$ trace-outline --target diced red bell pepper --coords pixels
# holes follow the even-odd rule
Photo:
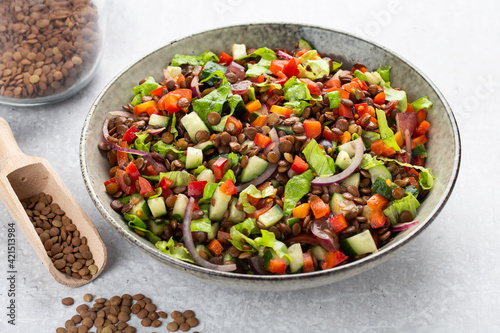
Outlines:
[[[173,183],[173,180],[170,179],[165,177],[162,177],[159,183],[159,186],[162,190],[162,197],[166,198],[171,195],[172,195],[172,192],[170,188]]]
[[[157,104],[156,101],[152,100],[147,102],[141,103],[139,104],[134,107],[134,115],[139,115],[143,113],[146,113],[148,108],[152,106],[155,106],[156,108]]]
[[[129,145],[132,141],[134,141],[136,137],[136,132],[137,134],[140,130],[134,125],[133,125],[125,132],[122,138],[122,140],[126,141]]]
[[[224,174],[224,168],[227,163],[228,163],[228,159],[223,157],[219,157],[213,165],[214,177],[215,175],[216,180],[219,180],[223,178]]]
[[[297,173],[300,174],[304,172],[308,169],[308,164],[301,158],[297,155],[296,155],[292,164],[291,169]]]
[[[375,194],[367,200],[367,206],[375,211],[384,209],[387,204],[388,204],[389,200],[383,196],[377,193],[378,194]]]
[[[313,272],[314,270],[314,263],[312,257],[312,256],[309,252],[305,252],[304,254],[303,252],[303,261],[304,263],[302,269],[303,273]]]
[[[265,135],[261,133],[257,133],[257,134],[255,137],[254,142],[255,144],[263,149],[265,149],[272,141],[270,137]]]
[[[423,109],[422,109],[417,112],[417,123],[419,123],[419,124],[424,121],[426,120],[427,111]]]
[[[293,112],[293,110],[288,108],[276,105],[272,105],[270,112],[285,116],[287,119]]]
[[[134,182],[139,178],[140,174],[140,173],[136,165],[135,165],[132,160],[128,165],[126,169],[126,173],[128,173]]]
[[[219,190],[223,193],[227,195],[235,195],[237,194],[237,190],[232,179],[227,179],[219,188]]]
[[[352,81],[358,84],[358,85],[361,90],[365,90],[365,92],[368,88],[368,87],[367,83],[363,81],[358,78],[354,78]]]
[[[311,209],[316,219],[326,216],[330,214],[330,208],[329,204],[325,203],[321,198],[317,197],[315,197],[310,203]]]
[[[305,78],[301,78],[300,81],[307,84],[307,87],[311,94],[314,95],[318,96],[321,95],[321,89],[320,89],[318,84],[315,82],[309,79]]]
[[[334,133],[333,132],[333,131],[329,129],[329,128],[325,126],[325,127],[323,130],[323,134],[322,134],[324,138],[329,140],[332,141],[339,141],[341,138],[342,137]]]
[[[282,258],[274,258],[276,259],[271,259],[269,262],[268,270],[273,273],[278,274],[285,274],[286,268],[286,263],[284,259]]]
[[[370,224],[372,228],[379,228],[385,225],[386,219],[386,217],[384,213],[380,210],[373,210],[369,215]]]
[[[367,71],[367,69],[363,66],[355,68],[353,66],[352,71],[354,74],[355,70],[358,70],[362,72],[362,73],[366,73]]]
[[[164,91],[162,90],[167,88],[163,86],[159,86],[161,87],[157,88],[150,92],[150,95],[157,96],[157,97],[161,97],[163,92]]]
[[[334,267],[346,260],[348,257],[343,254],[343,253],[339,251],[335,251],[333,252],[329,252],[325,253],[321,266],[323,270],[329,269]]]
[[[168,93],[161,98],[158,102],[158,106],[159,110],[165,110],[173,114],[177,112],[182,109],[177,105],[178,100],[182,98],[186,98],[190,103],[192,98],[192,93],[191,89],[177,89]]]
[[[321,124],[319,121],[314,120],[306,119],[303,124],[306,137],[311,138],[316,138],[321,135],[322,131]]]
[[[384,92],[380,92],[375,96],[373,100],[375,104],[379,104],[380,105],[385,104],[385,94]]]
[[[149,107],[148,107],[146,111],[149,116],[154,115],[152,114],[162,115],[164,114],[160,111],[159,110],[157,106],[151,106]]]
[[[339,115],[349,119],[354,119],[353,113],[351,109],[351,107],[345,106],[345,105],[341,103],[339,106]]]
[[[274,75],[278,75],[278,72],[282,72],[283,73],[284,68],[288,63],[290,61],[286,60],[272,60],[270,66],[270,70]]]
[[[416,129],[414,135],[416,136],[420,136],[426,134],[427,131],[430,126],[430,123],[425,120],[421,122]]]
[[[339,79],[337,78],[331,78],[323,83],[323,89],[326,90],[333,88],[341,88],[341,83]]]
[[[207,181],[195,181],[191,182],[188,182],[188,195],[191,197],[199,197],[203,196],[204,189],[206,184],[207,184]]]
[[[290,78],[294,76],[298,76],[299,72],[298,66],[299,62],[299,59],[294,57],[293,58],[289,60],[287,64],[285,65],[283,69],[283,73],[288,77]]]
[[[414,138],[412,138],[412,149],[419,145],[419,144],[423,144],[424,145],[427,141],[426,135],[425,134]]]
[[[414,111],[413,106],[411,104],[407,103],[407,108],[405,112],[409,113],[413,113]]]
[[[330,225],[335,233],[338,233],[348,227],[348,225],[345,218],[343,214],[341,214],[343,213],[339,214],[330,218],[329,221]]]
[[[237,133],[239,133],[242,129],[243,125],[242,125],[241,121],[236,118],[232,116],[229,116],[226,122],[225,129],[227,132],[228,125],[232,123],[236,126],[237,130],[236,134]]]
[[[371,142],[371,150],[377,154],[377,155],[390,156],[396,153],[396,151],[385,144],[382,139],[381,139]]]
[[[139,177],[138,180],[140,191],[139,193],[143,196],[147,193],[154,191],[152,186],[150,182],[144,178],[143,177]]]
[[[309,48],[304,48],[297,52],[296,56],[298,57],[302,57],[301,56],[311,50],[307,49]]]
[[[217,239],[213,239],[207,246],[208,249],[213,255],[218,256],[222,253],[224,249],[223,247]]]
[[[367,103],[358,103],[360,104],[355,104],[354,107],[356,111],[356,112],[360,117],[367,113],[368,113],[368,107]]]
[[[117,169],[116,174],[117,183],[120,188],[125,194],[129,195],[135,193],[136,191],[135,183],[133,182],[132,181],[132,185],[128,186],[125,182],[124,179],[125,171],[124,171],[121,169]]]
[[[221,52],[219,56],[218,55],[219,60],[219,64],[226,65],[226,66],[230,64],[233,60],[233,57],[228,54],[224,52]]]
[[[104,185],[105,187],[111,183],[116,183],[117,181],[115,177],[112,178],[104,182]]]
[[[127,152],[117,151],[117,160],[118,166],[119,166],[124,168],[128,163],[129,161]],[[120,141],[118,145],[123,148],[127,148],[129,147],[127,142],[125,141]]]

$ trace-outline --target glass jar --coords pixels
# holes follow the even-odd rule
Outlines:
[[[74,95],[90,82],[96,71],[102,53],[105,0],[23,0],[5,1],[1,0],[0,5],[0,103],[19,106],[38,105],[56,102]]]

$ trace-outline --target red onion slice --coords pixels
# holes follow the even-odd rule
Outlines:
[[[419,224],[419,221],[415,220],[415,221],[404,223],[395,224],[392,228],[392,231],[401,231],[406,230],[410,228]]]
[[[194,76],[194,78],[192,79],[190,87],[192,91],[193,95],[193,97],[200,98],[201,96],[201,94],[199,88],[199,78],[198,76]]]
[[[311,183],[312,186],[328,186],[334,183],[340,182],[349,177],[359,166],[362,160],[364,151],[365,149],[364,144],[361,137],[355,140],[354,139],[355,145],[355,155],[351,164],[349,167],[340,173],[329,177],[316,177]]]
[[[220,271],[228,272],[236,270],[236,264],[222,265],[218,265],[211,263],[207,261],[200,255],[196,249],[192,236],[191,230],[191,226],[193,206],[195,201],[194,198],[190,197],[186,209],[182,227],[183,231],[183,236],[184,244],[194,260],[201,266],[206,268],[215,270]]]
[[[108,112],[108,113],[114,116],[132,117],[135,115],[130,112],[126,111],[112,111]]]
[[[276,164],[269,164],[269,165],[264,173],[262,174],[257,178],[249,182],[236,186],[237,192],[240,192],[247,188],[248,186],[253,185],[258,186],[264,183],[273,177],[274,174],[278,167],[278,165]]]
[[[160,173],[161,172],[167,172],[169,171],[166,167],[164,163],[159,162],[155,159],[153,158],[152,154],[149,153],[148,155],[144,155],[143,158],[143,159],[147,161],[149,165],[152,165],[156,172]]]
[[[259,112],[263,115],[269,115],[269,113],[270,113],[268,108],[266,104],[262,104],[260,109],[261,111]]]
[[[231,62],[228,67],[226,73],[226,74],[230,72],[236,74],[238,80],[244,80],[245,78],[245,68],[241,65],[235,62]]]
[[[233,94],[243,95],[247,93],[248,93],[249,89],[252,85],[251,81],[247,80],[245,80],[233,84],[231,85],[231,89]]]
[[[108,128],[108,124],[109,120],[105,119],[103,126],[102,131],[103,138],[106,143],[107,144],[114,149],[118,151],[129,153],[141,156],[145,156],[152,155],[148,152],[146,152],[138,150],[120,147],[120,146],[110,142],[108,139],[109,135]]]
[[[202,66],[194,66],[192,70],[191,69],[192,73],[196,76],[200,76],[199,75],[201,72],[203,68]]]
[[[293,58],[292,56],[285,52],[280,50],[278,50],[277,52],[276,50],[276,55],[281,58],[287,60],[289,60]]]
[[[407,163],[411,164],[412,156],[412,148],[411,135],[409,129],[405,129],[404,131],[405,139],[406,151],[407,159]]]
[[[153,135],[155,135],[159,134],[165,130],[167,128],[163,127],[159,127],[161,128],[149,129],[148,128],[147,132]]]
[[[327,218],[322,218],[316,220],[312,222],[311,227],[311,232],[317,237],[327,242],[322,245],[324,246],[328,244],[325,248],[329,251],[333,252],[339,250],[338,238],[336,234],[332,232],[330,228],[330,225]],[[331,231],[326,232],[325,230]]]
[[[396,121],[398,129],[399,129],[404,133],[407,128],[411,134],[409,135],[413,135],[416,129],[418,124],[418,120],[417,115],[415,112],[406,112],[404,113],[397,113],[396,116]]]

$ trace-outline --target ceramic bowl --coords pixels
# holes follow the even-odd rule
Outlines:
[[[256,290],[291,290],[324,285],[348,278],[368,270],[380,264],[396,253],[417,236],[434,221],[451,194],[457,177],[460,161],[460,138],[456,122],[451,109],[438,89],[422,72],[398,55],[382,46],[347,33],[312,26],[274,23],[232,26],[199,33],[168,44],[147,55],[118,74],[104,89],[91,107],[83,127],[80,150],[81,168],[85,183],[91,198],[102,215],[124,238],[158,260],[174,268],[222,286]],[[378,251],[358,261],[328,270],[303,274],[258,276],[214,271],[174,259],[158,251],[155,246],[133,232],[110,206],[111,199],[104,191],[103,182],[107,180],[109,167],[105,157],[96,147],[102,139],[101,128],[108,111],[118,109],[133,98],[132,87],[145,76],[152,75],[159,81],[163,80],[161,68],[165,68],[176,53],[187,54],[199,54],[207,50],[217,53],[231,49],[233,43],[244,43],[249,47],[261,47],[293,49],[300,37],[308,41],[317,49],[328,54],[336,61],[344,63],[345,68],[350,68],[358,61],[371,70],[386,64],[392,66],[391,79],[394,87],[405,87],[409,102],[427,95],[434,104],[427,117],[430,123],[427,166],[431,168],[436,178],[433,188],[418,210],[417,220],[422,221],[418,226],[400,233],[393,240]]]

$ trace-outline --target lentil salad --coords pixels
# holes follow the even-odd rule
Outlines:
[[[265,48],[247,50],[244,44],[234,44],[231,55],[222,51],[218,56],[210,50],[196,56],[176,54],[167,68],[163,69],[164,81],[157,83],[153,77],[144,78],[133,90],[135,97],[120,111],[111,111],[112,118],[104,120],[100,149],[105,151],[110,165],[110,178],[104,185],[112,198],[111,207],[122,214],[129,226],[169,256],[216,270],[256,274],[278,274],[308,272],[335,267],[367,256],[391,240],[397,232],[416,225],[416,210],[433,185],[431,169],[425,168],[428,123],[425,115],[432,104],[425,96],[409,104],[405,91],[391,87],[389,65],[370,72],[361,64],[354,64],[351,70],[341,69],[342,65],[315,50],[302,39],[293,51]]]

